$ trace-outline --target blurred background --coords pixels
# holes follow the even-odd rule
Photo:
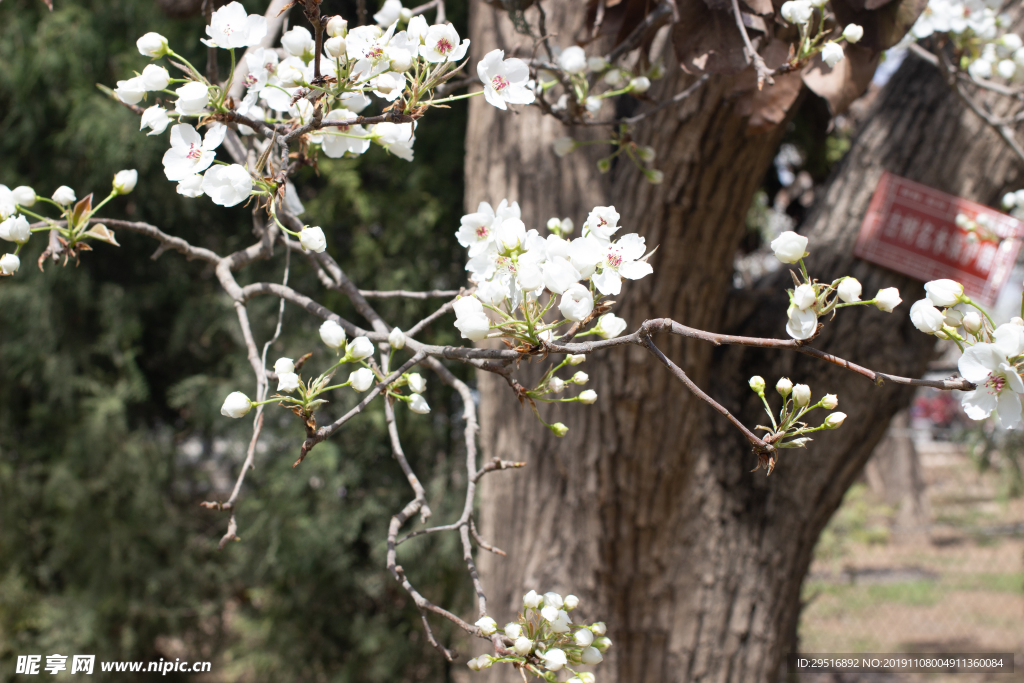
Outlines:
[[[125,234],[118,250],[103,244],[76,265],[35,270],[41,240],[23,251],[24,276],[0,281],[0,681],[13,680],[17,654],[95,654],[99,660],[212,660],[211,681],[322,681],[469,680],[463,664],[448,665],[425,641],[416,608],[383,568],[388,519],[408,498],[401,473],[391,457],[381,416],[368,414],[293,471],[301,425],[273,413],[238,511],[241,541],[217,551],[228,517],[199,507],[199,502],[225,498],[244,456],[250,425],[219,419],[222,396],[251,382],[234,315],[211,270],[170,253],[152,261],[153,242]],[[1024,647],[1024,437],[965,419],[955,396],[922,390],[907,413],[901,415],[821,537],[804,590],[798,641],[803,652],[1015,651],[1019,668]],[[248,243],[251,223],[245,211],[182,198],[164,178],[160,161],[167,141],[138,133],[138,117],[97,90],[144,66],[134,40],[149,30],[161,32],[189,59],[204,60],[199,2],[187,0],[56,0],[52,14],[39,0],[2,0],[0,21],[0,184],[33,186],[42,196],[67,183],[79,194],[105,191],[115,171],[137,167],[140,188],[112,205],[110,216],[147,222],[222,254]],[[378,146],[359,159],[322,160],[298,179],[309,220],[325,227],[335,258],[364,289],[458,288],[464,281],[464,252],[453,238],[462,212],[465,108],[457,104],[419,126],[414,163],[389,158]],[[851,112],[832,123],[824,101],[808,96],[797,113],[748,217],[749,237],[736,259],[735,287],[744,288],[777,264],[765,246],[775,234],[798,224],[834,165],[840,160],[877,86]],[[446,387],[430,382],[431,419],[402,424],[412,466],[426,479],[435,522],[457,517],[462,487],[459,403]],[[417,586],[434,601],[467,614],[472,592],[453,537],[438,535],[402,547],[400,562],[414,570]],[[283,337],[270,352],[295,358],[318,347],[314,321],[289,308]],[[259,336],[269,336],[276,321],[276,300],[252,301],[249,313]],[[397,320],[417,320],[431,311],[431,301],[382,303],[382,312]],[[456,343],[450,319],[442,319],[428,333],[434,343]],[[323,13],[355,16],[356,1],[324,0]],[[448,2],[448,17],[465,34],[466,2]],[[266,263],[240,275],[241,281],[281,277]],[[346,316],[347,301],[327,292],[322,303]],[[464,640],[437,621],[440,638],[459,647]],[[1021,305],[1012,294],[999,307],[1006,319]],[[939,359],[935,376],[949,376],[953,365]],[[250,11],[263,12],[263,2],[244,2]]]

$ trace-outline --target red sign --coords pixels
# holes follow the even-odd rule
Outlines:
[[[923,281],[946,278],[962,283],[968,296],[987,305],[993,304],[1010,274],[1021,246],[1024,224],[1012,217],[980,204],[951,195],[886,172],[879,182],[862,225],[854,253],[858,257]],[[957,214],[964,214],[972,223],[981,217],[982,226],[973,231],[956,226]]]

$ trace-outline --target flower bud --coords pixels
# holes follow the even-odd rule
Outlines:
[[[20,267],[20,260],[18,256],[12,253],[5,253],[0,259],[0,273],[6,276],[12,275],[18,271]]]
[[[826,394],[821,401],[821,405],[826,409],[831,410],[838,406],[838,397],[834,394]]]
[[[497,628],[497,625],[494,619],[490,617],[482,617],[474,623],[481,631],[485,635],[490,635],[496,632]]]
[[[955,309],[948,309],[943,312],[945,324],[953,328],[956,328],[963,324],[963,313]]]
[[[515,641],[513,648],[516,653],[521,656],[525,656],[529,654],[533,646],[533,641],[532,641],[524,636],[520,636]]]
[[[595,665],[603,661],[603,654],[597,647],[588,647],[581,653],[581,660],[584,665]]]
[[[347,48],[346,39],[339,36],[328,39],[324,44],[324,49],[329,56],[335,59],[343,57],[346,53]]]
[[[346,35],[348,22],[340,16],[333,16],[328,22],[326,28],[328,34],[332,37],[342,37]]]
[[[853,44],[858,42],[864,36],[864,29],[860,25],[854,24],[850,24],[845,27],[842,35],[847,41],[849,43]]]
[[[573,376],[571,381],[577,385],[581,385],[586,384],[589,380],[589,376],[586,372],[582,371],[577,371]]]
[[[630,90],[635,93],[645,93],[650,89],[651,83],[649,79],[644,76],[634,78],[630,82]]]
[[[537,609],[542,602],[542,598],[534,589],[525,594],[523,599],[524,607],[532,609]]]
[[[299,386],[299,378],[297,374],[293,372],[278,373],[279,384],[277,388],[277,392],[288,393],[295,391]]]
[[[300,231],[299,240],[303,250],[318,253],[323,253],[326,248],[326,239],[321,227],[305,227]]]
[[[842,46],[835,42],[831,41],[825,43],[822,49],[821,54],[822,59],[829,67],[833,67],[844,58],[844,52]]]
[[[650,169],[645,172],[645,176],[648,181],[652,184],[657,185],[661,184],[664,180],[664,175],[663,171],[656,169]]]
[[[653,162],[656,157],[656,152],[654,148],[649,146],[641,146],[637,148],[637,154],[641,161],[648,163]]]
[[[568,235],[572,233],[574,229],[574,222],[571,218],[565,217],[561,219],[561,231],[563,235]]]
[[[612,313],[606,313],[599,318],[597,324],[593,329],[599,336],[605,339],[610,339],[619,336],[625,329],[627,325],[626,321]]]
[[[823,424],[829,429],[834,429],[839,427],[847,417],[845,413],[839,412],[828,414]]]
[[[963,285],[953,280],[947,279],[941,279],[927,282],[924,287],[927,293],[927,297],[935,307],[944,307],[953,306],[960,302],[964,291]]]
[[[583,354],[573,354],[575,355],[570,355],[566,358],[568,365],[573,366],[583,363],[586,359],[586,356]]]
[[[910,314],[911,321],[918,330],[927,334],[934,334],[941,331],[945,323],[944,317],[940,311],[935,307],[930,299],[923,299],[918,301],[911,307]]]
[[[150,32],[145,34],[137,40],[137,47],[141,55],[155,59],[161,57],[169,52],[168,42],[166,38],[159,34],[154,32]]]
[[[406,335],[396,326],[389,335],[388,341],[392,348],[398,350],[404,348],[406,341]]]
[[[589,629],[583,628],[575,631],[574,638],[575,644],[581,647],[588,647],[594,642],[594,634]]]
[[[763,395],[765,388],[765,383],[764,379],[760,376],[754,376],[749,379],[748,383],[750,387],[753,391],[759,395]]]
[[[796,263],[806,255],[806,250],[808,242],[808,238],[791,231],[787,231],[780,234],[770,245],[777,259],[782,262],[791,264]]]
[[[31,227],[24,215],[12,215],[8,218],[0,223],[0,239],[11,241],[19,244],[23,244],[27,243],[31,236]]]
[[[552,648],[539,655],[544,662],[545,668],[551,671],[559,671],[565,666],[568,660],[566,654],[560,649],[556,648]]]
[[[29,208],[35,204],[36,200],[36,194],[33,188],[26,186],[18,186],[12,190],[12,194],[15,204],[22,207]]]
[[[1024,326],[1024,318],[1018,317],[1014,316],[1016,317],[1014,317],[1010,319],[1010,323],[1013,324],[1020,326]]]
[[[359,392],[367,391],[372,385],[375,378],[373,371],[364,367],[350,373],[349,382],[353,389]]]
[[[578,606],[579,602],[579,598],[577,596],[570,594],[564,600],[563,605],[566,610],[570,610],[574,609]]]
[[[963,315],[962,323],[963,327],[971,334],[977,334],[982,328],[982,317],[976,312],[970,311]]]
[[[365,336],[355,337],[347,346],[346,353],[346,359],[349,361],[356,361],[361,360],[370,356],[374,353],[374,347],[372,342]]]
[[[553,592],[544,593],[544,603],[545,607],[553,607],[557,610],[562,609],[564,602],[560,594]]]
[[[592,624],[590,628],[596,635],[601,636],[605,635],[607,631],[606,623],[598,621]]]
[[[413,394],[409,402],[409,408],[414,412],[420,414],[428,414],[430,411],[430,407],[422,395],[417,393],[418,394]]]
[[[596,678],[593,673],[589,672],[580,672],[577,676],[581,683],[596,683]]]
[[[600,72],[607,68],[609,64],[605,58],[601,56],[590,56],[587,61],[587,66],[590,71],[595,72]]]
[[[274,370],[276,374],[291,373],[295,372],[294,362],[291,358],[282,357],[277,360],[274,365]]]
[[[608,158],[602,158],[597,162],[597,166],[598,170],[602,173],[606,173],[610,170],[611,162]]]
[[[793,389],[793,385],[791,381],[787,378],[782,378],[777,382],[776,389],[784,398],[789,396]]]
[[[902,301],[900,297],[898,289],[894,288],[886,288],[878,291],[875,296],[874,301],[877,308],[885,312],[892,312],[895,307],[899,305]]]
[[[856,279],[851,277],[845,277],[840,283],[837,288],[837,294],[840,300],[847,303],[856,302],[861,300],[862,286],[860,282]]]
[[[323,323],[319,329],[319,332],[322,340],[328,347],[338,349],[345,343],[346,334],[343,328],[336,322],[332,320],[328,320]]]
[[[422,393],[426,387],[426,381],[419,373],[409,373],[406,377],[410,390],[415,393]]]
[[[561,219],[555,217],[551,217],[547,222],[546,226],[549,231],[554,232],[560,232],[561,224]]]
[[[564,157],[574,151],[576,147],[576,142],[572,137],[564,136],[559,138],[554,142],[553,146],[556,156],[560,157]]]
[[[622,70],[613,68],[606,73],[603,78],[604,82],[614,88],[620,88],[626,80],[626,75]]]
[[[228,417],[235,418],[240,418],[247,414],[252,408],[252,404],[249,398],[241,392],[236,391],[227,396],[221,408],[221,414]]]
[[[612,641],[606,637],[601,637],[596,639],[593,645],[596,649],[603,653],[607,651],[612,645]]]
[[[522,627],[519,623],[509,622],[504,628],[504,634],[511,639],[515,640],[519,638],[522,632]]]
[[[548,382],[548,387],[550,391],[554,393],[558,393],[562,392],[565,388],[565,382],[557,377],[551,377]]]
[[[580,393],[578,397],[579,402],[588,405],[595,403],[598,397],[597,393],[593,390],[588,389]]]
[[[796,406],[801,407],[808,405],[811,397],[811,391],[808,385],[804,384],[798,384],[793,387],[793,398]]]
[[[116,194],[121,195],[127,194],[133,191],[137,185],[138,175],[136,169],[119,171],[115,176],[113,180],[113,189]]]
[[[67,186],[61,185],[54,193],[51,197],[53,201],[62,206],[66,207],[75,202],[76,200],[76,196],[74,190]]]

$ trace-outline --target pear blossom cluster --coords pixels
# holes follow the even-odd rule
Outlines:
[[[968,417],[974,420],[985,420],[995,413],[1004,429],[1020,428],[1022,420],[1021,396],[1024,392],[1024,383],[1020,375],[1024,359],[1024,319],[1015,316],[1010,322],[996,326],[987,312],[964,293],[963,285],[951,279],[941,279],[925,283],[926,297],[914,303],[909,314],[913,323],[919,331],[954,342],[962,352],[958,365],[960,376],[978,387],[961,395],[962,406]]]
[[[497,656],[486,654],[470,659],[466,664],[472,671],[479,671],[500,663],[509,663],[524,673],[551,681],[558,672],[565,671],[571,676],[566,683],[594,683],[596,677],[590,671],[577,671],[578,666],[593,666],[601,663],[612,642],[607,636],[607,626],[602,622],[574,624],[571,614],[579,605],[579,599],[573,595],[563,596],[553,592],[540,594],[532,590],[523,597],[523,607],[516,620],[507,624],[499,631],[497,622],[492,617],[483,617],[475,623],[483,635],[500,639],[504,646],[497,648]]]
[[[435,99],[433,90],[450,79],[466,57],[469,44],[451,24],[429,25],[423,15],[414,15],[397,0],[389,0],[374,17],[378,25],[350,27],[340,15],[324,20],[325,34],[319,55],[316,40],[307,28],[296,26],[282,35],[279,49],[257,47],[268,33],[264,16],[248,14],[239,2],[232,2],[214,11],[203,44],[229,51],[234,66],[238,49],[248,48],[242,57],[245,94],[239,103],[228,95],[231,83],[212,83],[170,47],[165,37],[149,32],[136,41],[140,54],[153,60],[165,59],[183,73],[175,78],[166,67],[153,62],[131,78],[118,82],[112,93],[121,101],[141,111],[141,129],[158,136],[170,127],[169,148],[163,158],[165,175],[183,196],[194,198],[208,196],[215,204],[230,208],[256,197],[274,213],[273,198],[282,195],[296,216],[303,211],[289,182],[281,194],[268,139],[256,140],[253,144],[262,161],[254,167],[217,160],[217,152],[231,128],[240,135],[270,137],[272,133],[316,123],[304,137],[308,157],[321,153],[330,158],[362,155],[375,143],[402,160],[413,160],[417,119],[426,106],[480,94],[495,107],[531,104],[535,99],[527,63],[515,58],[505,59],[501,49],[488,53],[476,66],[484,90],[466,95]],[[278,222],[281,229],[299,238],[303,249],[322,253],[327,242],[321,228],[307,226],[298,234]],[[391,113],[369,124],[361,123],[365,110],[375,104]]]
[[[1024,41],[1018,34],[1006,31],[1011,23],[1007,16],[999,12],[1003,3],[998,0],[930,0],[926,7],[901,44],[906,44],[938,34],[945,34],[950,40],[954,48],[958,65],[976,79],[989,79],[1000,78],[1007,81],[1020,81],[1024,76]]]
[[[364,335],[348,340],[345,330],[336,321],[328,320],[320,326],[319,333],[324,345],[335,352],[338,360],[326,370],[304,381],[299,373],[301,369],[292,358],[280,357],[273,366],[278,380],[277,392],[273,397],[257,403],[241,392],[235,391],[226,397],[220,412],[226,417],[241,418],[248,414],[253,407],[274,403],[293,411],[305,420],[311,418],[318,407],[328,401],[320,396],[334,390],[349,387],[358,393],[363,393],[385,378],[381,370],[372,363],[372,357],[375,352],[374,344]],[[426,390],[426,380],[418,373],[409,372],[388,385],[386,391],[391,400],[404,402],[413,413],[428,414],[431,408],[421,394]],[[396,327],[389,335],[389,344],[394,351],[404,348],[406,339],[402,331]],[[349,373],[347,381],[332,384],[333,377],[343,365],[352,363],[358,367]]]
[[[854,277],[842,277],[828,284],[812,280],[808,273],[803,261],[807,253],[808,238],[788,230],[771,242],[771,247],[777,259],[785,264],[799,264],[800,275],[793,274],[795,287],[788,291],[790,304],[787,310],[787,332],[793,339],[804,340],[813,337],[818,331],[818,319],[840,308],[857,305],[873,305],[883,312],[892,312],[902,301],[896,288],[885,288],[878,291],[873,299],[861,300],[862,286]]]
[[[125,169],[114,175],[110,194],[94,207],[92,193],[79,202],[74,190],[67,186],[59,186],[50,198],[38,196],[32,187],[22,186],[11,189],[0,183],[0,239],[14,243],[14,251],[5,253],[0,258],[0,276],[12,276],[17,273],[21,265],[19,254],[34,232],[56,230],[65,255],[77,257],[83,251],[91,250],[87,240],[96,240],[119,246],[113,232],[103,224],[94,222],[96,214],[106,203],[118,196],[132,192],[137,185],[138,173],[133,169]],[[48,206],[56,209],[64,223],[60,223],[42,213],[42,206]],[[32,227],[29,218],[45,223],[43,227]]]
[[[833,67],[846,56],[840,41],[850,44],[856,44],[864,35],[864,28],[856,24],[847,24],[836,39],[831,39],[836,31],[826,21],[834,18],[826,9],[829,0],[788,0],[780,7],[780,14],[785,21],[797,27],[800,33],[799,42],[795,50],[794,58],[799,61],[807,59],[818,53],[829,67]]]
[[[784,377],[779,379],[775,388],[782,398],[782,405],[776,418],[766,396],[766,382],[761,376],[752,376],[748,382],[750,388],[761,398],[772,427],[758,425],[756,428],[765,432],[763,440],[777,449],[805,447],[813,439],[807,435],[815,432],[835,429],[842,425],[846,418],[846,414],[835,410],[839,402],[836,394],[827,394],[815,403],[811,404],[812,394],[810,387],[806,384],[793,384],[789,378]],[[830,411],[817,426],[810,426],[806,420],[808,413],[819,408]],[[770,475],[776,463],[776,457],[773,453],[767,464],[767,471]]]

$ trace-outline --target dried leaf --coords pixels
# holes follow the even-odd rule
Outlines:
[[[752,14],[766,16],[774,14],[774,8],[771,0],[741,0],[741,7],[746,6]]]
[[[114,246],[120,246],[116,240],[114,232],[102,224],[95,224],[86,233],[86,235],[94,239],[105,242]]]
[[[693,74],[715,73],[724,74],[737,74],[748,67],[744,51],[744,44],[731,11],[718,11],[708,8],[703,2],[692,0],[679,6],[680,21],[673,26],[672,40],[676,55],[684,71]],[[750,37],[756,48],[762,37],[755,34]]]
[[[765,85],[761,90],[757,90],[756,75],[754,68],[750,67],[735,80],[734,92],[741,93],[736,102],[736,111],[741,115],[748,117],[748,133],[760,133],[771,129],[783,122],[802,91],[803,83],[799,70],[774,75],[774,85]],[[781,40],[773,39],[761,53],[768,67],[774,69],[787,62],[789,55],[789,44]]]
[[[76,227],[80,225],[84,216],[88,215],[92,207],[92,196],[91,192],[88,196],[77,202],[72,211],[69,221],[69,227]]]
[[[878,64],[880,56],[880,52],[858,45],[848,45],[845,49],[845,58],[831,68],[821,60],[820,53],[803,71],[803,81],[812,92],[827,100],[833,115],[844,113],[851,104],[867,90]]]

